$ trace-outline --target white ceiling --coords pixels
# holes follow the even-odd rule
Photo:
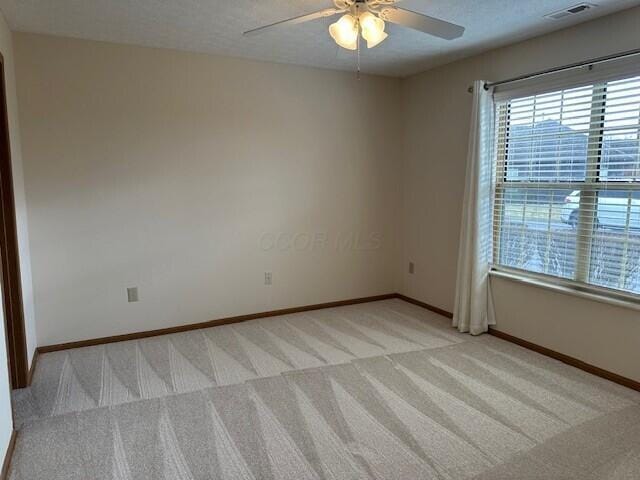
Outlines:
[[[328,35],[327,28],[333,19],[323,19],[254,37],[242,37],[243,31],[283,19],[332,6],[332,0],[0,0],[0,8],[13,30],[148,46],[161,47],[344,70],[355,70],[355,53],[338,48]],[[640,4],[640,0],[588,0],[599,5],[586,13],[559,20],[543,18],[546,14],[575,5],[582,0],[403,0],[404,7],[465,26],[467,30],[461,39],[446,41],[394,25],[388,25],[389,38],[380,46],[362,53],[363,72],[394,76],[407,76],[468,55],[542,34]]]

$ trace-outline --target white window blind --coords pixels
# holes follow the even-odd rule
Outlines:
[[[640,295],[640,75],[612,81],[605,81],[496,102],[496,126],[497,148],[494,214],[494,265],[567,279]]]

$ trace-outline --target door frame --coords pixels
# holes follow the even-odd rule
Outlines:
[[[0,211],[0,279],[2,283],[2,306],[4,314],[9,374],[12,389],[23,388],[27,386],[28,380],[28,364],[22,295],[17,229],[11,155],[4,61],[4,57],[0,54]]]

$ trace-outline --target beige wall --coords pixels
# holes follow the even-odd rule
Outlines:
[[[20,107],[39,345],[43,345],[199,322],[221,317],[393,292],[398,289],[400,181],[400,80],[364,76],[359,82],[354,74],[128,46],[26,34],[14,34]],[[139,286],[140,303],[127,303],[126,287]],[[273,286],[263,285],[266,271],[273,272]]]
[[[514,280],[492,277],[492,285],[499,330],[576,358],[626,377],[640,381],[640,310],[619,307],[604,303],[521,283]]]
[[[498,80],[576,61],[640,47],[640,7],[555,33],[453,63],[407,79],[403,87],[403,97],[405,116],[405,164],[403,272],[409,260],[416,263],[415,275],[403,274],[403,293],[447,310],[453,310],[458,242],[462,205],[471,98],[467,91],[474,79]],[[603,368],[640,380],[640,314],[606,305],[595,305],[590,301],[557,294],[523,285],[511,286],[508,280],[494,281],[498,318],[498,328],[530,341],[574,356]]]

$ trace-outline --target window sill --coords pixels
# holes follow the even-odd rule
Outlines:
[[[501,278],[536,287],[589,300],[616,306],[618,307],[640,311],[640,301],[616,297],[608,294],[600,290],[596,287],[589,287],[566,285],[556,283],[541,278],[520,273],[493,269],[489,273],[491,277]]]

